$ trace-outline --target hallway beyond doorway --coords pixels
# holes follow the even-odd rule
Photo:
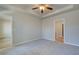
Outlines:
[[[55,38],[56,42],[64,43],[64,21],[59,19],[57,20],[55,20]]]

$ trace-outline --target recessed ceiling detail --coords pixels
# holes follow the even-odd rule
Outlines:
[[[41,7],[38,8],[40,9],[33,10],[31,9],[37,6],[39,6],[39,5],[40,4],[34,5],[36,4],[4,4],[6,5],[1,4],[0,7],[0,14],[4,14],[7,13],[5,14],[10,13],[8,14],[18,11],[30,14],[40,17],[44,17],[42,18],[52,15],[56,15],[56,14],[65,12],[71,10],[75,10],[79,9],[79,5],[77,4],[78,5],[70,4],[41,4],[40,6],[42,5],[46,6],[47,7],[52,7],[50,8],[44,9],[44,7],[41,8]],[[45,10],[40,12],[41,9],[43,9]],[[52,10],[47,10],[50,9]],[[40,13],[43,12],[42,14]]]

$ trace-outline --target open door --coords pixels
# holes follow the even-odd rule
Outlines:
[[[63,20],[56,20],[55,23],[55,41],[57,42],[64,43],[64,24]]]

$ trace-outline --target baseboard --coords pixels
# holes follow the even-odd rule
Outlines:
[[[41,38],[45,40],[55,41],[55,39],[51,39]]]
[[[38,39],[32,39],[32,40],[21,42],[14,45],[16,46],[26,43],[36,40],[40,40]]]
[[[6,47],[8,48],[4,48],[0,49],[0,52],[5,50],[13,48],[14,47]]]
[[[63,43],[75,46],[78,46],[79,48],[79,45],[70,43],[66,42]]]

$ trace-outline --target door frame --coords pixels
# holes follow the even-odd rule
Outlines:
[[[6,16],[3,15],[0,15],[0,17],[6,17],[4,16],[9,17],[11,24],[11,47],[1,48],[0,51],[4,51],[5,50],[13,47],[13,17],[11,16],[4,15]]]
[[[55,18],[54,21],[54,39],[56,42],[56,37],[55,30],[56,32],[55,25],[57,23],[55,23],[57,19],[59,19],[63,21],[64,27],[64,40],[63,38],[64,42],[62,43],[65,43],[65,19],[63,18]]]

